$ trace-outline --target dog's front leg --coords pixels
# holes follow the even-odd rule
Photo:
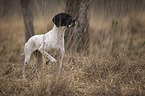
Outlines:
[[[39,49],[39,50],[42,54],[44,56],[48,59],[49,59],[51,63],[57,62],[56,61],[56,59],[54,58],[45,51],[43,49]]]
[[[65,48],[61,49],[61,54],[59,67],[59,75],[60,75],[62,67],[62,63],[65,51],[64,49]]]

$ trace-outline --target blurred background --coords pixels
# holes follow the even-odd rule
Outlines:
[[[76,29],[78,26],[72,29],[68,30],[71,35],[77,34],[83,39],[78,39],[73,43],[67,43],[67,41],[72,41],[73,39],[69,40],[66,36],[66,53],[64,58],[63,73],[59,84],[56,84],[53,79],[53,73],[56,67],[53,65],[46,66],[44,63],[43,67],[39,69],[39,72],[37,72],[37,79],[31,79],[31,68],[35,62],[36,57],[31,62],[28,69],[28,81],[23,82],[22,77],[23,63],[24,57],[22,56],[24,45],[26,40],[25,33],[26,29],[25,28],[24,17],[20,0],[0,0],[0,66],[1,64],[0,73],[0,95],[33,95],[64,96],[93,96],[116,95],[141,96],[145,95],[145,88],[144,84],[145,78],[145,38],[145,0],[78,0],[80,5],[87,4],[86,12],[87,10],[87,23],[84,25],[87,25],[86,31],[83,30],[78,32]],[[36,34],[43,34],[49,31],[53,26],[52,20],[53,16],[61,12],[67,12],[71,14],[79,23],[80,19],[76,16],[82,11],[75,12],[70,9],[78,10],[77,3],[75,4],[73,0],[31,0],[28,7],[33,16],[34,32]],[[82,35],[88,31],[87,37]],[[82,51],[77,51],[82,47]],[[74,45],[78,46],[80,47],[74,47]],[[70,48],[70,44],[73,45]],[[82,42],[81,46],[80,40]],[[88,2],[84,3],[83,1]],[[46,61],[44,58],[44,62]]]

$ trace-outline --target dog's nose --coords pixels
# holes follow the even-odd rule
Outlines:
[[[75,19],[73,19],[73,23],[75,24]]]
[[[68,28],[76,26],[75,25],[75,19],[72,20],[70,25],[67,25]]]
[[[76,20],[74,18],[73,20],[72,23],[73,21],[73,26],[75,26],[76,22]]]

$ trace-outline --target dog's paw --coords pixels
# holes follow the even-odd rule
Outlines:
[[[47,65],[57,62],[54,58],[53,60],[50,60],[46,61],[46,65]]]
[[[53,59],[49,62],[53,63],[57,62],[56,59]]]

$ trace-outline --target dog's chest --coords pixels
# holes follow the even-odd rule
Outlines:
[[[52,49],[59,49],[64,47],[64,34],[58,34],[58,32],[52,32],[54,31],[50,32],[51,33],[47,34],[47,38],[44,42],[44,45],[45,47],[48,51]]]

